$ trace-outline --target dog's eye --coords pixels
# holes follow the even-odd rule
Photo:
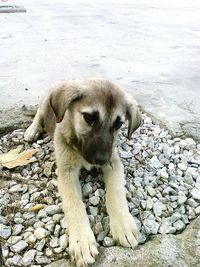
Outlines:
[[[115,122],[114,123],[114,127],[116,130],[120,128],[122,126],[123,122],[122,122],[120,117],[118,116]]]
[[[85,113],[86,112],[82,113],[85,121],[86,121],[88,125],[93,126],[97,120],[97,116],[96,118],[95,114]]]

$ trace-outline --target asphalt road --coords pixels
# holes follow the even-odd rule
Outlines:
[[[5,115],[8,122],[9,115],[13,108],[25,105],[34,105],[50,86],[56,81],[62,79],[99,77],[113,80],[135,97],[144,110],[156,117],[165,124],[174,132],[181,134],[185,132],[200,141],[200,12],[200,3],[196,1],[150,1],[146,0],[126,1],[120,4],[106,1],[91,1],[86,4],[73,1],[69,3],[65,0],[58,0],[54,2],[49,0],[11,0],[5,3],[23,5],[26,9],[27,13],[0,14],[0,124],[5,124]]]

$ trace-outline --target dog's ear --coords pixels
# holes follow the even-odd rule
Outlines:
[[[127,96],[126,102],[127,100],[126,113],[126,117],[128,120],[128,139],[130,139],[133,132],[140,126],[142,119],[138,106],[137,102],[129,96]]]
[[[82,98],[84,96],[83,89],[82,87],[77,84],[73,84],[63,83],[54,88],[51,93],[49,97],[49,101],[51,108],[52,108],[56,118],[56,122],[58,123],[62,121],[66,110],[68,109],[73,102],[77,100]]]

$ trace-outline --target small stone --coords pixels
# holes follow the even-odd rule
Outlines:
[[[194,140],[190,138],[186,138],[185,141],[187,143],[187,147],[190,151],[190,149],[195,149],[196,148],[196,144]]]
[[[30,234],[26,239],[26,241],[29,245],[30,243],[30,245],[35,243],[37,239],[35,235],[34,234]]]
[[[179,145],[176,144],[174,147],[174,153],[176,154],[180,154],[180,149]]]
[[[97,242],[102,242],[106,236],[106,232],[104,231],[103,231],[99,233],[97,237]]]
[[[192,175],[186,174],[184,177],[185,184],[186,183],[190,185],[193,185],[194,181],[192,177]]]
[[[22,259],[22,262],[23,266],[30,266],[33,262],[36,254],[36,250],[32,249],[26,252],[25,253]]]
[[[103,231],[103,227],[101,222],[98,222],[96,225],[95,223],[94,230],[95,235],[97,235],[101,232]]]
[[[7,239],[8,244],[14,245],[15,244],[21,240],[23,238],[20,236],[13,236],[9,237],[8,241]]]
[[[93,205],[95,206],[99,204],[100,198],[96,196],[93,196],[89,198],[89,202]]]
[[[93,191],[93,190],[92,186],[88,183],[84,185],[83,188],[83,193],[84,197],[88,197]]]
[[[59,241],[59,246],[64,249],[68,246],[68,239],[67,234],[62,234],[64,235],[60,236]]]
[[[160,164],[162,163],[158,160],[157,156],[154,156],[150,159],[149,164],[152,168],[157,169],[163,168],[163,164]]]
[[[21,233],[23,228],[24,228],[22,224],[16,224],[13,228],[13,235],[17,235]]]
[[[60,207],[56,205],[52,205],[48,206],[44,209],[47,214],[50,215],[54,215],[60,213],[62,211]]]
[[[139,143],[135,143],[133,146],[133,152],[131,152],[135,155],[139,154],[140,153],[142,149],[142,145]]]
[[[170,177],[169,176],[167,172],[163,171],[160,172],[160,177],[166,180]]]
[[[96,207],[90,206],[89,205],[88,210],[89,214],[95,216],[98,214],[98,209]]]
[[[100,197],[104,196],[105,195],[105,191],[102,189],[97,189],[95,192],[95,196]]]
[[[173,214],[172,215],[170,219],[172,224],[181,219],[182,217],[182,215],[180,213],[176,212]]]
[[[152,197],[156,196],[157,193],[155,189],[151,187],[148,187],[147,190],[148,194]]]
[[[179,143],[179,144],[181,148],[185,148],[187,146],[187,142],[185,140],[181,140]]]
[[[14,255],[12,259],[12,265],[17,266],[21,266],[21,264],[22,256],[18,255]]]
[[[167,209],[166,206],[162,203],[158,201],[153,204],[153,209],[155,216],[159,216],[158,217],[162,215],[163,211],[165,211]]]
[[[174,149],[166,144],[163,144],[163,151],[164,155],[168,160],[170,158],[173,150]]]
[[[178,196],[178,204],[181,205],[186,202],[187,198],[185,194],[182,192],[180,192]]]
[[[60,234],[61,228],[60,224],[56,224],[54,231],[54,236],[58,237]]]
[[[190,193],[191,193],[191,196],[196,200],[200,200],[200,189],[194,188],[193,188]]]
[[[57,237],[53,237],[50,242],[50,246],[53,248],[60,246],[59,245],[59,239]]]
[[[62,220],[64,216],[64,214],[56,214],[54,215],[53,216],[53,221],[56,223],[60,222],[61,218]]]
[[[176,232],[176,228],[174,227],[172,227],[171,219],[169,218],[162,218],[162,223],[159,229],[159,233],[164,234],[172,234]]]
[[[198,204],[197,203],[194,199],[191,198],[187,200],[186,203],[187,204],[192,207],[197,207]]]
[[[114,241],[111,237],[105,237],[103,243],[103,244],[105,247],[109,247],[114,246],[115,242]]]
[[[44,238],[49,235],[49,232],[45,229],[41,227],[37,228],[34,232],[34,234],[38,240],[40,240]]]
[[[12,246],[11,245],[11,250],[14,252],[18,252],[18,253],[22,251],[26,248],[28,247],[28,243],[26,241],[22,240],[19,241],[19,242]]]
[[[36,256],[36,258],[35,259],[38,264],[49,264],[51,261],[48,257],[44,256]]]
[[[36,243],[35,247],[37,251],[42,251],[46,243],[46,241],[47,240],[43,239],[42,240]]]
[[[196,215],[200,215],[200,206],[199,206],[195,208],[195,211]]]
[[[183,163],[178,163],[178,168],[182,171],[186,171],[187,169],[187,165]]]
[[[0,225],[0,237],[4,239],[8,239],[11,235],[11,228],[8,226],[1,224]]]
[[[181,231],[185,229],[185,224],[180,220],[176,221],[173,225],[176,229],[177,231]]]
[[[119,148],[119,153],[121,158],[128,159],[132,158],[133,156],[131,153],[124,151],[120,149]]]
[[[22,192],[23,190],[23,188],[21,184],[18,184],[13,186],[9,189],[10,194],[11,193]]]
[[[160,226],[158,222],[155,221],[155,217],[152,215],[153,216],[149,216],[146,220],[145,218],[144,223],[145,230],[147,233],[148,234],[157,234],[158,230]]]

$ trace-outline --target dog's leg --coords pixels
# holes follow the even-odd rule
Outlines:
[[[24,137],[25,140],[29,142],[33,142],[33,141],[37,140],[37,139],[42,132],[43,130],[43,117],[41,109],[41,107],[39,107],[35,116],[32,123],[27,129],[25,132]]]
[[[58,169],[58,188],[63,204],[63,208],[68,228],[69,236],[69,249],[72,260],[75,260],[77,266],[83,267],[94,262],[95,261],[95,257],[98,253],[96,240],[90,226],[89,220],[86,211],[85,206],[81,198],[81,189],[79,181],[79,173],[80,167],[75,166],[78,159],[75,157],[73,161],[73,154],[66,151],[66,147],[60,146],[56,142],[56,153]]]
[[[110,224],[111,230],[114,240],[115,240],[125,247],[130,247],[134,248],[138,244],[139,232],[133,217],[129,212],[126,197],[124,173],[123,166],[117,152],[116,151],[111,159],[112,166],[108,165],[103,168],[104,177],[106,188],[106,205],[108,213],[110,217]]]

